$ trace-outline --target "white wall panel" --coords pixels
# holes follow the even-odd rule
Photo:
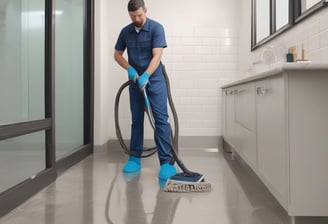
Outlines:
[[[180,136],[222,136],[220,107],[221,103],[220,86],[236,78],[237,72],[239,16],[240,12],[240,0],[225,1],[221,0],[205,0],[201,2],[186,0],[151,1],[145,0],[149,17],[162,23],[165,29],[168,47],[164,52],[163,60],[170,78],[173,97],[180,121]],[[95,145],[101,145],[112,139],[116,139],[114,123],[114,100],[116,92],[120,85],[128,80],[126,72],[117,65],[113,58],[114,46],[118,35],[122,27],[128,24],[130,20],[126,9],[128,1],[118,1],[98,0],[96,8],[96,31],[97,39],[96,67],[95,132]],[[129,119],[121,120],[122,132],[129,138],[130,124]],[[126,96],[121,99],[122,104],[119,108],[123,111],[129,110]],[[145,138],[152,139],[154,134],[147,129]],[[186,108],[192,116],[185,114]],[[202,113],[197,112],[198,108],[202,108]],[[188,123],[188,127],[183,125]],[[197,105],[198,107],[190,106]]]

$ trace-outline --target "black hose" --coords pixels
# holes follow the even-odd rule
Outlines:
[[[169,78],[166,71],[164,64],[163,67],[163,72],[166,83],[167,90],[168,96],[168,100],[171,111],[173,116],[174,126],[174,137],[172,138],[173,140],[173,145],[176,151],[178,152],[178,139],[179,131],[178,118],[177,114],[173,101],[171,91]],[[172,134],[172,131],[171,132]]]
[[[162,136],[158,135],[164,142],[170,146],[170,153],[172,154],[173,160],[171,163],[177,162],[178,165],[182,170],[185,174],[191,175],[196,174],[189,170],[188,170],[178,155],[178,143],[179,129],[177,112],[173,103],[171,92],[169,79],[164,65],[163,66],[163,72],[166,83],[169,106],[171,110],[173,116],[174,124],[174,137],[173,132],[171,127],[171,139],[172,143],[167,142]],[[130,150],[128,148],[123,140],[120,128],[119,121],[119,103],[121,94],[124,89],[131,84],[135,83],[132,81],[127,81],[120,87],[117,93],[115,101],[115,122],[116,134],[120,144],[126,154],[131,155],[135,157],[142,158],[149,157],[157,152],[156,147],[148,148],[143,150],[142,156],[136,154]],[[153,122],[153,118],[150,110],[146,110],[148,117],[156,135],[156,131],[155,126]]]
[[[142,158],[148,157],[156,153],[157,152],[156,147],[148,148],[143,150],[144,152],[148,152],[147,153],[143,153],[141,156],[129,150],[124,141],[122,135],[119,122],[119,103],[122,92],[125,88],[131,84],[134,84],[133,81],[127,81],[120,87],[117,93],[115,100],[115,107],[114,111],[115,115],[115,123],[116,135],[119,142],[122,148],[126,154],[131,155],[135,157]]]

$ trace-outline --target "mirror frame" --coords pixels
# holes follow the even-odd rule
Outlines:
[[[251,0],[251,51],[252,51],[268,42],[287,30],[288,30],[300,22],[309,17],[324,7],[328,6],[328,0],[322,0],[308,9],[302,13],[301,2],[302,0],[289,0],[289,23],[284,26],[277,30],[276,31],[276,26],[275,22],[276,16],[275,8],[276,0],[270,0],[270,22],[268,25],[270,28],[270,35],[258,42],[257,43],[256,36],[256,0]]]

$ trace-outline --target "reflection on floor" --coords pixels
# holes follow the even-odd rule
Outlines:
[[[180,150],[180,154],[188,168],[206,175],[206,181],[212,183],[213,191],[205,193],[167,193],[160,191],[157,175],[159,168],[157,157],[146,158],[142,162],[142,170],[139,176],[124,176],[120,170],[127,158],[117,147],[111,148],[103,147],[95,149],[95,153],[60,175],[56,181],[13,211],[0,219],[0,224],[24,224],[28,223],[39,224],[133,224],[180,224],[184,223],[229,224],[290,224],[294,223],[305,224],[326,224],[328,219],[318,218],[306,218],[293,220],[289,218],[285,211],[250,170],[240,160],[230,160],[230,154],[214,148],[184,148]]]

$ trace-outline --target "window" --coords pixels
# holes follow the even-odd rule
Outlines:
[[[301,12],[303,13],[305,12],[316,5],[316,4],[320,2],[322,0],[302,0],[301,3],[301,10],[302,8]]]
[[[290,28],[295,24],[306,18],[327,5],[328,5],[328,0],[288,0],[290,1],[282,0],[252,0],[252,35],[251,46],[252,50],[262,45],[275,37],[286,30]]]
[[[276,29],[278,30],[282,28],[288,24],[289,24],[289,12],[288,14],[289,6],[289,2],[285,0],[276,0],[275,9],[276,14],[275,19]]]
[[[270,26],[267,25],[270,24],[270,0],[262,0],[264,1],[260,1],[256,2],[256,9],[255,7],[256,13],[256,31],[257,29],[256,36],[256,40],[259,41],[260,41],[264,39],[270,35]]]
[[[294,11],[295,15],[294,16],[295,23],[296,23],[315,13],[317,11],[328,5],[328,1],[326,0],[295,0],[295,4]]]

